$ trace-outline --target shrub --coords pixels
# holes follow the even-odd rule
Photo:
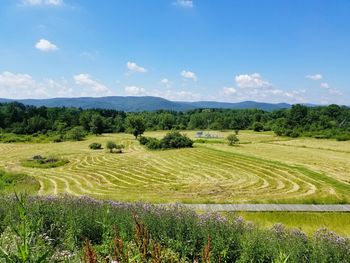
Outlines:
[[[149,138],[148,137],[140,136],[139,139],[138,139],[141,145],[145,145],[149,142]]]
[[[179,132],[178,131],[174,131],[169,133],[160,141],[161,145],[161,148],[166,149],[181,148],[192,147],[193,145],[193,141],[185,135],[183,135]]]
[[[227,140],[228,140],[230,146],[231,146],[239,142],[239,140],[237,136],[235,135],[237,134],[231,134],[227,136]]]
[[[293,130],[290,134],[289,136],[293,138],[296,138],[300,136],[299,132],[295,130]]]
[[[148,149],[155,150],[163,148],[161,146],[161,141],[156,138],[148,138],[148,143],[147,141],[146,146]]]
[[[337,141],[346,141],[350,140],[350,134],[340,134],[335,137]]]
[[[99,143],[91,143],[89,146],[89,148],[93,150],[97,150],[102,149],[102,145]]]
[[[110,141],[108,141],[106,145],[106,148],[109,149],[110,153],[122,153],[122,149],[125,147],[123,145],[119,145],[114,142]]]
[[[146,137],[140,137],[139,141],[141,145],[145,145],[148,149],[154,150],[161,149],[172,149],[181,148],[192,147],[194,142],[189,138],[185,135],[183,135],[180,133],[176,131],[172,131],[167,134],[161,139]]]

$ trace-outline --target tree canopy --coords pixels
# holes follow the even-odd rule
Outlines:
[[[291,109],[276,110],[271,112],[255,109],[244,109],[240,110],[226,109],[197,109],[184,112],[162,111],[129,113],[113,110],[69,108],[55,108],[26,106],[20,103],[14,102],[0,104],[0,132],[32,135],[39,134],[57,134],[71,136],[78,131],[86,133],[99,134],[113,132],[130,132],[137,138],[147,130],[176,130],[197,129],[236,130],[253,129],[259,131],[274,131],[277,135],[294,137],[301,136],[312,136],[320,138],[337,138],[343,140],[350,139],[350,108],[343,106],[333,105],[318,107],[308,107],[304,105],[293,105]],[[70,130],[79,126],[78,130]]]

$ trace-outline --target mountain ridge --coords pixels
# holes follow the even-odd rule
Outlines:
[[[245,101],[232,103],[228,102],[208,101],[196,101],[192,102],[174,101],[168,100],[160,97],[146,96],[110,96],[106,97],[88,97],[66,98],[34,99],[8,99],[0,98],[0,103],[4,103],[17,101],[26,105],[53,107],[74,107],[86,109],[98,108],[119,110],[124,111],[131,112],[148,111],[165,110],[184,111],[202,108],[240,109],[259,109],[269,111],[287,108],[291,108],[291,104],[285,103],[271,103],[251,101]]]

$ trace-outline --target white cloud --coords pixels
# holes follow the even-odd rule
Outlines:
[[[320,74],[315,74],[311,75],[306,75],[305,77],[307,78],[315,81],[323,79],[323,76]]]
[[[170,88],[172,84],[172,83],[169,79],[165,78],[164,78],[160,80],[160,83],[164,86],[168,88]]]
[[[330,88],[328,83],[324,82],[321,82],[320,85],[321,88],[328,89]]]
[[[35,47],[40,50],[45,52],[54,51],[58,49],[58,47],[56,45],[45,39],[41,39],[36,43]]]
[[[200,94],[185,90],[176,90],[169,89],[165,90],[154,90],[150,92],[147,93],[147,95],[161,97],[169,100],[180,101],[197,101],[202,99],[203,98]]]
[[[276,103],[281,102],[288,102],[292,103],[299,102],[304,102],[304,96],[306,92],[305,90],[286,90],[276,87],[267,80],[266,80],[258,73],[254,73],[252,74],[242,74],[236,75],[234,79],[235,83],[235,86],[226,86],[221,89],[217,94],[212,97],[213,100],[230,102],[235,101],[245,101],[249,100],[258,101],[272,102]]]
[[[63,4],[63,0],[23,0],[23,4],[33,6],[39,6],[48,5],[55,6],[59,6]]]
[[[193,0],[176,0],[174,3],[174,5],[185,8],[192,8],[194,7]]]
[[[127,65],[128,70],[131,72],[143,73],[147,72],[147,68],[146,70],[145,68],[138,65],[134,62],[127,62],[126,67]]]
[[[188,79],[192,79],[193,81],[197,81],[197,77],[195,73],[190,71],[183,70],[181,73],[181,76],[184,78]]]
[[[146,95],[146,90],[144,88],[135,86],[125,86],[124,90],[126,94],[127,95],[131,96],[135,96]]]
[[[237,90],[235,88],[231,87],[223,87],[222,92],[223,95],[232,95],[237,93]]]
[[[34,80],[32,76],[28,74],[17,74],[6,71],[0,74],[0,97],[7,98],[15,99],[28,98],[41,98],[69,96],[73,95],[73,90],[68,86],[65,80],[59,82],[52,79],[46,79],[39,81]]]
[[[93,79],[89,74],[84,73],[82,74],[74,75],[75,84],[80,85],[85,87],[89,89],[83,93],[90,96],[96,96],[111,95],[112,93],[110,89],[109,89],[104,85]]]
[[[244,88],[259,88],[271,86],[271,83],[263,79],[259,73],[254,73],[252,74],[243,74],[235,76],[235,80],[237,87]]]
[[[161,83],[167,85],[165,84],[169,84],[170,81],[166,78],[162,78],[164,79],[161,79],[160,83],[161,81]]]
[[[335,88],[330,87],[330,85],[326,82],[321,82],[320,85],[320,87],[326,90],[331,94],[336,95],[343,95],[343,93],[337,89]]]

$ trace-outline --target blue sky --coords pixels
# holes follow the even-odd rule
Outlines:
[[[37,98],[124,95],[148,95],[183,101],[212,100],[234,102],[248,100],[271,102],[287,102],[330,103],[349,104],[350,96],[350,1],[298,0],[243,0],[107,0],[103,1],[89,0],[0,0],[0,97],[13,98]]]

